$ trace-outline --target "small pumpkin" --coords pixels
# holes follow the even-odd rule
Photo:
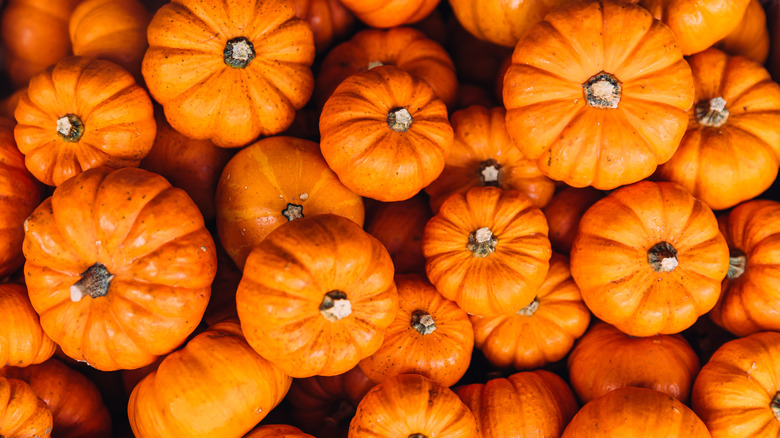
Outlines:
[[[256,428],[242,438],[314,438],[313,436],[304,433],[295,427],[288,425],[267,424]]]
[[[294,0],[296,8],[296,16],[309,24],[313,33],[315,48],[318,53],[323,52],[331,46],[334,42],[342,39],[348,35],[354,26],[355,22],[355,17],[341,2],[341,0]]]
[[[371,27],[384,28],[390,28],[417,22],[429,15],[438,5],[440,0],[341,0],[345,7],[349,9],[362,21]]]
[[[44,362],[54,354],[56,346],[52,340],[46,335],[41,327],[38,315],[31,304],[24,286],[16,284],[1,284],[0,289],[0,320],[5,321],[0,327],[0,367],[13,366],[24,367]]]
[[[422,238],[425,226],[432,215],[428,201],[424,195],[419,194],[407,200],[388,203],[377,202],[372,208],[366,208],[365,230],[380,241],[387,249],[393,261],[395,272],[399,274],[414,273],[425,274],[425,260],[422,250]]]
[[[13,119],[15,110],[22,95],[24,95],[28,92],[26,86],[25,88],[21,88],[15,91],[10,95],[1,100],[0,101],[0,117],[11,119]]]
[[[7,378],[0,376],[0,436],[12,438],[49,438],[51,433],[53,423],[52,415],[44,401],[37,397],[28,384],[20,380]]]
[[[549,226],[549,236],[553,249],[563,254],[569,254],[576,235],[581,217],[592,205],[605,196],[605,192],[597,190],[591,187],[580,188],[566,187],[557,193],[543,210]]]
[[[767,25],[767,17],[764,8],[759,0],[750,0],[744,15],[736,29],[730,34],[722,40],[717,43],[716,47],[732,55],[742,55],[763,65],[766,61],[769,53],[770,43],[770,37]]]

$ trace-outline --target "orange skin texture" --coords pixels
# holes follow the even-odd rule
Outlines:
[[[473,384],[456,388],[455,392],[469,408],[476,418],[480,438],[490,438],[515,437],[519,438],[558,437],[577,411],[578,406],[571,389],[560,377],[548,371],[540,370],[513,374],[507,378],[497,378],[489,380],[486,384]]]
[[[505,111],[503,107],[486,108],[481,106],[473,106],[453,113],[450,120],[454,131],[454,142],[442,174],[424,190],[430,195],[432,211],[437,212],[443,202],[454,193],[464,193],[473,187],[491,185],[507,190],[517,190],[528,196],[536,206],[541,208],[550,202],[555,191],[555,183],[543,174],[534,161],[527,158],[517,149],[508,134],[505,123]],[[480,165],[487,160],[495,160],[501,167],[499,181],[488,181],[480,171]]]
[[[357,412],[350,424],[348,438],[390,438],[405,437],[418,433],[428,437],[479,438],[475,417],[453,391],[417,374],[402,374],[389,379],[373,388],[363,399],[357,407]]]
[[[777,365],[780,352],[780,334],[773,332],[760,332],[728,342],[721,346],[704,366],[695,381],[692,394],[692,405],[694,410],[706,424],[714,438],[761,437],[772,437],[780,435],[780,425],[770,405],[780,389],[780,370]]]
[[[142,73],[151,94],[164,108],[166,118],[174,129],[191,138],[208,139],[220,147],[242,147],[259,137],[281,133],[292,123],[296,110],[302,108],[310,98],[314,83],[311,67],[315,54],[313,35],[308,23],[295,17],[295,3],[290,0],[254,1],[234,0],[175,0],[159,9],[152,19],[147,32],[149,47],[143,59]],[[242,36],[252,44],[256,55],[245,68],[234,68],[225,63],[224,52],[228,41]]]
[[[649,337],[630,337],[609,324],[598,322],[579,341],[567,359],[571,385],[582,403],[586,403],[605,394],[614,389],[629,386],[653,389],[670,395],[687,404],[693,382],[700,369],[699,358],[686,340],[681,335],[657,335]]]
[[[767,25],[767,17],[764,8],[759,0],[750,0],[744,15],[737,28],[715,46],[732,55],[742,55],[763,65],[766,61],[769,53],[770,45],[770,37]]]
[[[520,370],[535,369],[564,358],[572,348],[576,339],[580,338],[588,328],[591,316],[590,312],[582,301],[579,289],[571,277],[568,258],[553,252],[550,262],[550,267],[544,282],[538,290],[535,299],[538,303],[538,307],[531,315],[523,313],[524,309],[514,314],[488,317],[471,316],[476,345],[493,365],[500,368],[512,367]]]
[[[549,268],[551,252],[546,221],[541,211],[523,193],[492,187],[475,187],[465,193],[453,194],[442,206],[438,213],[426,225],[423,237],[423,252],[426,258],[426,272],[429,279],[443,296],[454,301],[468,313],[481,316],[508,315],[518,311],[532,302],[544,280]],[[467,246],[470,234],[486,226],[497,240],[494,252],[484,257],[475,256]]]
[[[249,344],[263,357],[274,363],[292,377],[301,378],[317,375],[330,376],[346,372],[380,348],[384,339],[384,332],[393,320],[398,310],[398,294],[393,279],[393,267],[391,258],[382,244],[348,219],[333,214],[322,214],[291,221],[271,232],[249,255],[236,296],[238,315]],[[320,310],[325,295],[332,291],[344,292],[352,310],[338,320],[330,321]]]
[[[315,438],[311,435],[307,434],[292,426],[286,425],[269,425],[271,424],[258,427],[254,429],[242,438]]]
[[[741,337],[761,331],[780,331],[780,298],[777,271],[780,267],[780,203],[767,200],[753,200],[742,204],[733,209],[728,215],[719,218],[722,231],[733,254],[735,250],[746,254],[746,264],[744,274],[731,278],[728,274],[722,284],[722,291],[719,301],[709,314],[711,319],[720,326]]]
[[[439,44],[417,29],[406,27],[385,30],[369,29],[356,33],[350,40],[338,45],[329,52],[323,61],[315,85],[315,101],[321,108],[338,86],[347,78],[355,74],[368,71],[374,63],[380,62],[384,65],[394,65],[419,78],[423,79],[432,87],[435,94],[448,106],[452,106],[455,102],[458,85],[455,66],[447,51]]]
[[[73,10],[83,0],[9,0],[0,18],[0,42],[4,50],[5,69],[16,89],[25,86],[31,78],[62,58],[71,54],[71,45],[68,35],[68,20]]]
[[[26,222],[23,249],[26,260],[24,272],[32,305],[40,316],[43,329],[62,349],[66,355],[103,371],[139,368],[178,347],[200,322],[210,296],[210,290],[216,269],[216,252],[214,243],[196,206],[183,190],[173,187],[161,176],[136,168],[113,169],[101,167],[86,171],[64,183],[34,211]],[[96,263],[102,264],[113,277],[104,296],[85,296],[78,301],[72,301],[70,288]]]
[[[296,16],[309,24],[313,33],[315,46],[317,53],[323,52],[327,49],[336,41],[348,36],[355,24],[355,17],[348,9],[343,6],[340,0],[294,0],[296,8]]]
[[[6,322],[0,326],[0,365],[5,366],[28,366],[46,361],[54,354],[56,346],[52,340],[45,334],[41,328],[38,315],[31,304],[24,286],[16,284],[2,284],[0,288],[0,320]]]
[[[683,58],[670,29],[642,8],[613,0],[595,0],[572,3],[549,14],[522,37],[512,56],[512,64],[504,77],[503,100],[507,109],[506,124],[510,135],[525,156],[536,160],[540,170],[551,178],[575,187],[590,186],[606,190],[639,181],[651,175],[657,166],[672,157],[686,129],[689,109],[693,103],[694,91],[690,68]],[[620,99],[616,108],[598,108],[593,105],[584,85],[601,72],[608,73],[621,83]]]
[[[335,214],[346,217],[361,226],[364,222],[364,209],[362,198],[345,187],[323,159],[317,144],[311,141],[288,137],[278,136],[261,140],[239,151],[226,165],[219,180],[216,193],[217,227],[222,244],[237,266],[242,269],[251,250],[275,229],[289,221],[283,213],[288,210],[288,204],[301,206],[304,218],[320,214]]]
[[[23,368],[7,367],[0,369],[0,375],[10,379],[17,379],[25,381],[39,397],[45,402],[53,417],[53,432],[57,437],[68,438],[88,437],[103,438],[111,438],[111,419],[110,414],[104,404],[97,386],[83,375],[57,360],[53,358],[43,363]]]
[[[409,199],[436,179],[441,173],[453,142],[453,131],[448,119],[446,107],[425,80],[414,77],[396,66],[382,66],[351,76],[342,82],[325,104],[320,118],[321,150],[326,161],[346,187],[359,195],[385,202],[399,201]],[[405,109],[413,119],[406,131],[396,131],[388,124],[388,113],[399,108]]]
[[[632,336],[647,336],[677,333],[693,325],[697,318],[712,309],[720,293],[720,284],[728,271],[729,249],[725,239],[718,229],[718,225],[712,210],[681,187],[672,183],[643,181],[617,190],[595,204],[583,215],[571,253],[571,273],[581,291],[584,301],[595,316]],[[677,265],[669,272],[657,271],[648,260],[650,250],[662,242],[668,242],[676,251]]]
[[[137,438],[168,436],[213,438],[235,436],[242,436],[247,433],[275,407],[280,403],[289,389],[292,379],[275,366],[255,353],[244,338],[238,321],[234,319],[216,324],[192,339],[182,349],[168,355],[160,364],[158,368],[146,377],[134,388],[128,403],[128,414],[132,430]]]
[[[417,22],[428,16],[436,7],[441,0],[341,0],[342,4],[349,9],[362,21],[372,27],[381,28],[390,28],[400,26]]]
[[[670,161],[659,167],[657,177],[664,180],[675,182],[683,186],[715,210],[722,210],[757,196],[769,188],[776,178],[780,164],[780,85],[774,82],[765,68],[759,64],[742,57],[731,57],[717,49],[710,49],[690,57],[688,61],[693,72],[696,89],[696,102],[708,103],[711,99],[720,97],[726,100],[725,109],[730,111],[723,126],[706,126],[697,118],[693,109],[689,112],[690,118],[688,128],[677,151]]]
[[[712,438],[703,422],[691,409],[675,398],[665,393],[645,388],[626,387],[617,389],[588,403],[576,414],[563,433],[562,438],[590,438],[598,436],[629,438]]]
[[[554,250],[563,254],[569,254],[576,235],[581,217],[593,204],[604,197],[605,193],[590,187],[582,188],[566,187],[556,194],[543,210],[549,226],[549,237]]]
[[[49,438],[51,433],[53,423],[52,415],[44,401],[39,398],[28,384],[20,380],[0,377],[0,436],[11,438]]]
[[[138,165],[151,149],[156,132],[152,103],[146,91],[137,84],[131,74],[116,64],[95,58],[72,56],[63,59],[30,80],[27,94],[22,96],[15,111],[15,117],[18,123],[13,132],[18,148],[25,156],[25,165],[39,181],[52,186],[58,186],[68,179],[88,169],[101,166],[118,168]],[[75,142],[66,141],[57,129],[58,120],[66,114],[78,115],[84,126],[83,135]]]
[[[379,240],[387,249],[393,261],[395,272],[399,274],[414,273],[425,274],[425,258],[422,252],[422,239],[425,226],[432,216],[428,201],[423,195],[419,194],[407,200],[388,203],[377,203],[372,209],[367,209],[366,216],[365,230]]]

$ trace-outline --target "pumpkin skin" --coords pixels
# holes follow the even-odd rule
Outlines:
[[[40,325],[39,318],[31,304],[24,286],[15,284],[1,284],[0,289],[0,320],[5,321],[0,327],[0,365],[24,367],[43,362],[53,355],[56,347],[54,343],[43,331]]]
[[[346,217],[361,226],[364,222],[364,207],[361,197],[344,186],[333,171],[329,169],[315,142],[289,137],[278,136],[261,140],[243,149],[234,156],[223,169],[216,191],[217,227],[222,245],[239,268],[243,269],[247,257],[251,250],[276,228],[290,221],[319,214],[335,214]]]
[[[725,209],[757,196],[769,188],[776,178],[780,164],[780,85],[772,81],[766,69],[759,64],[742,57],[731,57],[717,49],[708,49],[689,58],[696,88],[696,104],[690,112],[689,126],[675,155],[657,170],[657,178],[680,184],[715,210]]]
[[[350,425],[348,438],[446,437],[451,438],[475,438],[479,437],[474,416],[453,391],[417,374],[402,374],[389,379],[371,389],[358,405],[357,412]]]
[[[589,402],[576,414],[563,433],[562,438],[591,438],[595,436],[604,436],[628,438],[710,438],[711,436],[701,419],[689,408],[675,398],[664,393],[646,388],[627,387],[617,389]]]
[[[26,87],[17,90],[13,93],[0,101],[0,117],[4,118],[13,119],[15,110],[22,95],[27,94],[27,88]]]
[[[589,187],[581,188],[566,187],[556,194],[543,210],[549,226],[549,236],[553,250],[565,254],[569,254],[576,235],[581,217],[592,205],[605,196],[604,192]]]
[[[362,359],[374,353],[382,345],[385,330],[393,320],[398,310],[398,295],[393,279],[393,266],[389,255],[382,244],[348,219],[331,213],[289,221],[272,232],[252,250],[247,260],[236,296],[238,315],[248,342],[262,356],[277,365],[289,375],[299,378],[342,374],[352,368]],[[289,330],[290,324],[295,324],[296,330]]]
[[[330,168],[334,171],[345,186],[359,195],[385,202],[403,201],[410,198],[432,182],[441,174],[453,141],[453,131],[447,117],[446,107],[425,80],[414,77],[397,67],[388,65],[376,67],[366,72],[356,74],[343,81],[324,105],[320,119],[321,151]]]
[[[381,28],[389,28],[414,23],[421,20],[427,16],[436,8],[440,0],[341,0],[342,4],[349,9],[362,21],[372,27]]]
[[[596,317],[633,336],[647,336],[677,333],[691,326],[697,318],[713,308],[720,293],[720,283],[727,273],[729,260],[728,245],[720,232],[712,210],[680,186],[672,183],[643,181],[617,190],[595,204],[583,215],[571,253],[571,272],[582,293],[583,300]]]
[[[424,230],[423,243],[427,276],[443,296],[456,302],[466,312],[479,316],[508,315],[518,311],[532,302],[548,271],[551,252],[546,221],[541,211],[523,193],[491,187],[475,187],[465,193],[456,193],[443,203],[438,214],[429,221]]]
[[[515,437],[519,438],[544,437],[560,437],[565,427],[576,413],[578,406],[571,389],[559,376],[547,371],[539,370],[514,374],[506,378],[498,378],[490,380],[485,384],[472,384],[456,388],[455,392],[475,416],[480,438]]]
[[[766,61],[769,53],[770,43],[770,37],[767,25],[767,18],[764,8],[759,0],[750,0],[744,15],[737,28],[733,32],[716,44],[716,47],[732,55],[742,55],[763,65]]]
[[[168,355],[160,364],[157,370],[148,375],[134,389],[128,402],[128,414],[133,432],[137,438],[168,436],[191,437],[221,437],[242,436],[248,432],[276,406],[280,403],[289,389],[292,379],[271,363],[262,358],[251,349],[244,338],[237,320],[229,320],[214,325],[188,342],[184,348]]]
[[[582,301],[579,289],[572,278],[569,269],[569,259],[553,252],[550,262],[550,268],[532,303],[514,314],[488,317],[471,316],[476,345],[493,365],[502,368],[512,367],[521,370],[539,368],[553,362],[563,359],[573,347],[575,340],[581,337],[587,329],[590,321],[590,312]]]
[[[94,58],[73,56],[61,60],[30,80],[27,95],[22,96],[15,111],[15,117],[18,123],[14,129],[14,135],[18,148],[25,156],[25,163],[29,171],[41,182],[55,186],[87,169],[102,166],[117,168],[138,165],[151,149],[156,132],[156,127],[151,100],[145,90],[137,85],[132,75],[116,64]]]
[[[308,23],[313,33],[314,42],[317,54],[323,52],[328,48],[336,41],[342,39],[348,35],[354,26],[355,22],[355,18],[351,12],[343,6],[340,0],[294,0],[296,8],[296,16]]]
[[[246,438],[314,438],[313,436],[302,432],[298,429],[292,426],[286,425],[264,425],[254,429],[248,434],[243,437]]]
[[[311,96],[313,85],[313,76],[310,69],[315,53],[312,31],[307,23],[295,17],[295,3],[290,0],[276,0],[259,2],[208,0],[175,0],[159,9],[152,19],[147,32],[149,47],[143,59],[142,73],[151,94],[164,108],[166,118],[174,129],[191,138],[208,139],[219,147],[242,147],[257,138],[282,132],[292,123],[296,110],[302,108]]]
[[[454,132],[454,142],[441,175],[424,190],[430,195],[432,211],[437,212],[444,201],[454,193],[464,193],[473,187],[482,186],[492,186],[508,190],[517,190],[529,197],[537,207],[544,207],[552,198],[555,191],[555,183],[540,172],[534,160],[529,160],[517,149],[506,131],[504,107],[489,108],[473,106],[456,112],[451,117],[451,122]]]
[[[389,203],[378,203],[366,212],[365,230],[380,241],[388,251],[392,259],[396,273],[400,274],[413,273],[425,274],[425,260],[422,250],[422,239],[425,226],[432,216],[428,201],[421,193],[407,200]]]
[[[528,31],[518,43],[512,56],[512,64],[504,77],[503,100],[507,110],[506,123],[509,134],[525,156],[536,160],[540,170],[551,178],[575,187],[592,186],[599,189],[611,189],[641,180],[651,175],[658,164],[668,161],[674,153],[686,129],[689,109],[693,103],[694,91],[690,68],[683,58],[671,30],[640,7],[613,0],[574,2],[552,12]]]
[[[111,417],[95,384],[79,372],[73,370],[58,360],[53,358],[43,363],[24,368],[6,367],[0,370],[0,375],[6,378],[22,380],[29,384],[35,394],[45,402],[53,417],[53,432],[57,437],[68,438],[88,437],[101,438],[111,437]]]
[[[35,210],[25,224],[24,254],[26,258],[24,270],[31,303],[40,316],[43,329],[60,346],[66,355],[103,371],[137,368],[148,364],[179,346],[199,323],[208,302],[216,268],[216,257],[214,243],[196,206],[183,190],[173,187],[161,176],[136,168],[113,169],[101,167],[88,170],[65,182]]]
[[[567,359],[571,385],[581,402],[586,403],[607,393],[614,389],[627,386],[648,388],[668,394],[687,404],[693,382],[700,369],[699,359],[687,341],[681,335],[658,335],[650,337],[630,337],[609,324],[600,322],[592,327],[578,342]]]
[[[20,380],[0,377],[0,436],[11,438],[49,438],[51,433],[53,422],[51,413],[44,402],[38,398],[28,384]]]

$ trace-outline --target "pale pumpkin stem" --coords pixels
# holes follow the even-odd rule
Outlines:
[[[106,296],[110,286],[111,281],[114,277],[102,263],[96,263],[81,274],[81,279],[79,280],[70,287],[71,301],[76,303],[86,296],[90,296],[94,299],[99,297]]]
[[[647,260],[648,262],[656,272],[671,272],[678,266],[677,252],[675,248],[666,241],[655,244],[647,253]]]
[[[500,187],[503,175],[503,166],[493,159],[488,159],[481,162],[478,169],[478,174],[479,180],[482,186],[487,186]]]
[[[780,392],[777,392],[772,400],[770,404],[770,407],[776,419],[780,421]]]
[[[59,118],[56,123],[56,128],[59,135],[65,142],[78,142],[84,133],[84,125],[81,119],[76,114],[67,114]]]
[[[350,315],[351,313],[351,304],[347,297],[346,293],[337,290],[333,290],[325,294],[319,308],[321,315],[330,322],[336,322]]]
[[[393,130],[397,132],[406,132],[411,126],[413,122],[413,118],[409,112],[406,108],[394,108],[388,113],[387,118],[387,123],[389,127]]]
[[[698,103],[695,108],[695,116],[699,124],[708,127],[719,127],[723,125],[727,122],[730,113],[726,107],[727,101],[721,97],[717,97],[707,101],[703,101]]]
[[[253,45],[251,41],[244,37],[237,37],[228,41],[223,52],[225,64],[233,68],[244,68],[248,66],[255,57],[256,53]]]
[[[290,203],[288,203],[286,209],[282,210],[282,215],[286,217],[290,221],[296,220],[304,217],[303,210],[303,206]]]
[[[482,258],[486,257],[494,252],[497,244],[497,239],[493,234],[489,227],[482,227],[469,234],[467,248],[471,251],[473,256]]]
[[[423,310],[415,310],[412,314],[411,325],[416,331],[422,335],[427,335],[433,333],[437,328],[434,320],[432,316],[427,312]]]
[[[534,298],[534,299],[530,304],[516,312],[518,315],[525,316],[530,316],[534,314],[538,309],[540,305],[538,298]]]
[[[745,273],[747,260],[746,255],[743,251],[736,249],[731,249],[730,251],[729,266],[727,276],[729,279],[733,280],[738,278]]]
[[[596,108],[617,108],[622,95],[622,89],[620,81],[612,75],[603,71],[588,79],[582,86],[585,99],[590,106]]]
[[[370,70],[376,67],[382,66],[385,64],[381,61],[375,60],[377,61],[371,61],[368,63],[367,70]]]

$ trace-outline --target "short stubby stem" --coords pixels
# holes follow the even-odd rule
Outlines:
[[[333,290],[325,294],[319,308],[321,315],[330,322],[336,322],[350,315],[351,313],[351,304],[347,297],[346,293],[337,290]]]
[[[480,183],[483,186],[501,187],[503,176],[503,166],[495,160],[491,158],[481,162],[478,169],[478,175]]]
[[[473,256],[482,258],[486,257],[494,252],[497,244],[497,239],[488,227],[482,227],[469,234],[468,239],[467,247]]]
[[[770,407],[775,417],[779,422],[780,420],[780,392],[777,392],[772,400],[770,404]]]
[[[411,325],[416,331],[422,335],[427,335],[433,333],[436,329],[436,325],[434,320],[432,316],[427,312],[423,310],[415,310],[412,314]]]
[[[288,203],[286,208],[282,211],[282,215],[286,217],[290,221],[296,220],[304,217],[303,210],[303,206],[295,204]]]
[[[399,132],[406,132],[411,126],[413,122],[413,118],[409,112],[406,108],[394,108],[388,112],[387,119],[387,123],[390,128],[394,131]]]
[[[371,61],[368,63],[367,70],[370,70],[376,67],[382,66],[385,65],[382,61],[374,60],[376,61]]]
[[[611,74],[602,71],[588,79],[582,86],[584,96],[586,101],[591,107],[604,109],[609,108],[617,108],[622,95],[622,85],[620,81]]]
[[[530,316],[534,314],[538,309],[540,305],[538,298],[534,298],[534,300],[528,305],[522,309],[518,311],[517,312],[518,315],[525,316]]]
[[[738,249],[731,249],[730,251],[729,266],[727,274],[728,279],[733,280],[738,278],[744,274],[746,270],[746,265],[747,261],[746,254],[742,251]]]
[[[408,438],[428,438],[426,435],[419,433],[409,434]]]
[[[230,40],[226,43],[225,48],[223,52],[225,64],[233,68],[244,68],[248,66],[255,57],[256,53],[253,45],[251,41],[244,37],[238,37]]]
[[[67,114],[59,118],[56,123],[56,129],[60,137],[67,142],[78,142],[83,135],[85,127],[81,119],[76,114]]]
[[[81,274],[81,278],[70,287],[71,301],[76,303],[86,296],[89,296],[94,299],[107,295],[111,281],[115,276],[108,271],[105,265],[98,262],[94,264]]]
[[[340,400],[337,409],[330,415],[324,418],[325,422],[333,426],[336,426],[340,424],[344,421],[350,419],[355,415],[356,411],[356,407],[350,403],[345,400]]]
[[[699,124],[708,127],[720,127],[726,123],[730,114],[728,109],[726,107],[727,101],[721,97],[717,97],[706,101],[699,102],[695,107],[694,114]]]
[[[647,255],[647,261],[656,272],[671,272],[678,266],[677,251],[670,243],[664,241],[658,243],[648,250]]]

